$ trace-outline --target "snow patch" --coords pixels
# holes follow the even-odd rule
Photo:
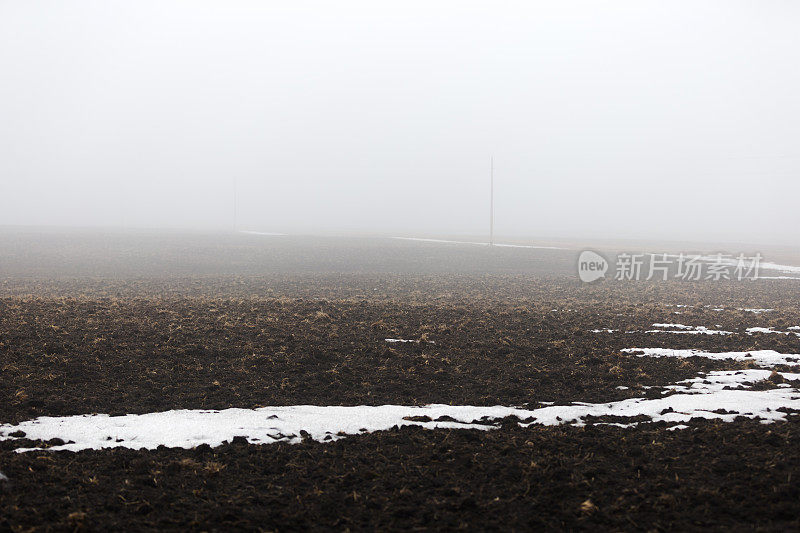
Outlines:
[[[263,232],[247,230],[240,230],[239,233],[252,235],[271,236],[285,236],[288,234],[283,233]]]
[[[684,257],[702,261],[714,263],[726,266],[737,267],[741,264],[738,258],[727,257],[724,255],[702,255],[698,256],[690,255],[684,255]],[[758,270],[769,270],[778,271],[783,274],[796,273],[800,273],[800,266],[779,264],[774,262],[758,261]],[[681,255],[671,254],[664,254],[669,257],[679,258]],[[745,265],[748,266],[752,258],[745,258]],[[760,274],[758,279],[764,279]],[[786,278],[789,279],[800,279],[800,278]]]
[[[713,330],[703,326],[688,326],[681,324],[657,324],[652,327],[667,328],[669,329],[658,329],[645,331],[645,333],[661,333],[684,334],[695,334],[718,335],[732,335],[734,332],[719,330]]]
[[[778,331],[771,327],[770,328],[756,327],[746,329],[747,334],[751,335],[755,333],[776,334],[789,335],[793,334],[800,337],[800,333],[788,332]],[[788,329],[793,329],[792,327]]]
[[[717,360],[751,361],[762,366],[771,367],[778,365],[785,365],[796,366],[800,365],[800,354],[782,354],[772,350],[760,350],[745,352],[724,352],[714,353],[701,350],[685,349],[645,348],[628,348],[620,351],[624,353],[629,353],[641,357],[675,357],[679,358],[700,357]]]
[[[460,244],[486,246],[490,246],[489,242],[461,241],[440,239],[407,237],[391,237],[394,239],[420,242],[454,244]],[[567,250],[567,248],[550,246],[523,245],[515,244],[501,244],[495,243],[491,246],[513,248],[542,249],[561,250]]]
[[[161,445],[169,447],[190,448],[203,444],[217,446],[238,436],[245,436],[250,443],[301,442],[304,431],[314,440],[335,440],[343,436],[389,429],[394,426],[417,425],[429,428],[460,428],[487,429],[484,425],[471,423],[475,421],[501,418],[513,415],[526,419],[533,412],[511,407],[486,407],[431,405],[422,407],[389,405],[377,406],[304,406],[267,407],[256,409],[194,410],[176,410],[138,415],[110,416],[104,414],[63,417],[42,417],[13,426],[0,424],[0,440],[8,440],[10,432],[23,431],[28,439],[48,440],[59,437],[68,443],[48,449],[73,451],[121,447],[137,449],[154,449]],[[451,417],[445,420],[435,421],[441,417]]]
[[[608,416],[630,418],[643,416],[652,422],[667,422],[671,429],[684,429],[693,418],[717,419],[730,422],[739,417],[758,419],[765,423],[785,420],[789,410],[800,410],[800,390],[788,382],[800,382],[800,373],[777,373],[769,368],[710,372],[663,387],[661,398],[633,398],[605,403],[574,402],[567,405],[553,405],[548,402],[539,402],[542,407],[531,409],[503,406],[455,406],[439,404],[423,406],[382,405],[378,406],[316,406],[312,405],[215,410],[175,410],[163,412],[114,416],[102,414],[61,417],[42,417],[14,425],[0,424],[0,441],[19,439],[10,435],[22,431],[27,439],[47,441],[58,438],[67,443],[46,449],[54,451],[113,448],[154,449],[160,446],[190,448],[205,444],[217,446],[240,435],[253,445],[280,442],[296,443],[306,438],[322,441],[332,441],[351,435],[413,425],[431,429],[439,428],[485,430],[494,429],[498,420],[511,416],[519,418],[521,426],[570,424],[580,426],[593,423],[631,428],[639,423],[609,422],[590,418]],[[713,353],[696,350],[672,350],[660,348],[630,348],[621,351],[641,357],[703,357],[722,360],[752,361],[766,367],[781,365],[800,366],[800,354],[781,354],[771,350]],[[765,390],[753,390],[752,384],[770,381],[774,386]],[[32,451],[21,447],[18,452]],[[679,327],[675,332],[687,332]]]
[[[771,370],[750,369],[737,371],[717,371],[667,386],[664,397],[655,399],[637,398],[598,404],[578,402],[568,405],[552,405],[530,410],[514,407],[496,406],[492,407],[431,405],[421,407],[392,405],[344,407],[338,406],[308,406],[266,407],[257,409],[181,410],[125,416],[85,415],[66,417],[44,417],[14,425],[0,425],[0,440],[12,440],[10,433],[22,430],[29,439],[38,440],[63,439],[67,444],[47,448],[54,451],[112,448],[154,449],[159,446],[189,448],[204,444],[217,446],[240,435],[256,445],[277,442],[298,443],[305,437],[320,441],[334,440],[350,435],[389,429],[395,426],[417,425],[430,429],[440,428],[488,430],[494,428],[492,421],[511,416],[519,417],[521,426],[570,424],[581,426],[591,423],[587,418],[608,416],[625,417],[645,416],[654,422],[685,423],[696,417],[732,421],[740,416],[761,420],[766,423],[787,419],[784,410],[800,410],[800,390],[790,386],[757,391],[746,389],[750,384],[771,378]],[[800,374],[780,373],[785,380],[800,380]],[[638,424],[620,424],[627,428]]]
[[[785,420],[785,413],[777,410],[782,408],[791,409],[800,409],[800,392],[796,389],[777,388],[763,391],[741,390],[704,390],[698,388],[690,392],[674,394],[662,398],[654,399],[637,398],[603,404],[575,404],[568,406],[554,406],[535,410],[534,423],[553,425],[568,423],[585,426],[584,418],[588,416],[608,416],[633,417],[644,415],[654,422],[662,421],[672,423],[687,422],[694,418],[718,419],[729,422],[740,416],[760,419],[765,422]],[[729,383],[717,386],[722,389],[730,387]]]

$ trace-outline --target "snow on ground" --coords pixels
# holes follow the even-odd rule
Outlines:
[[[676,357],[680,358],[697,357],[702,357],[710,359],[719,360],[751,361],[759,365],[770,367],[778,365],[789,365],[796,366],[800,365],[800,354],[781,354],[772,350],[761,350],[745,352],[727,352],[713,353],[700,350],[684,349],[646,348],[630,348],[621,350],[624,353],[629,353],[641,357]]]
[[[503,418],[512,414],[526,418],[532,412],[510,407],[484,407],[431,405],[422,407],[389,405],[375,406],[306,406],[265,407],[257,409],[195,410],[179,410],[126,416],[88,415],[65,417],[43,417],[14,426],[0,425],[0,440],[8,439],[8,433],[21,430],[27,438],[47,440],[57,437],[72,443],[50,449],[73,451],[117,447],[154,449],[159,446],[189,448],[204,444],[217,446],[238,436],[245,436],[250,443],[299,442],[304,431],[313,439],[322,441],[336,439],[342,436],[388,429],[396,425],[419,425],[430,428],[483,428],[470,422],[474,420]],[[411,417],[428,417],[433,420],[446,416],[463,422],[444,420],[427,422],[407,420]]]
[[[765,309],[745,308],[738,308],[738,310],[749,312],[756,314],[760,314],[774,311],[774,309]]]
[[[15,439],[9,435],[20,430],[32,440],[61,439],[67,443],[48,449],[74,451],[117,447],[154,449],[159,446],[190,448],[204,443],[215,447],[240,435],[256,445],[277,442],[299,443],[304,436],[319,441],[334,440],[348,435],[389,429],[395,426],[416,425],[427,428],[492,429],[490,422],[509,416],[517,416],[522,426],[571,424],[581,426],[591,422],[585,418],[606,416],[633,417],[643,415],[655,422],[662,421],[672,424],[685,423],[696,417],[732,421],[739,416],[758,419],[765,423],[786,419],[786,413],[778,409],[800,410],[800,390],[786,383],[767,390],[748,390],[751,384],[775,377],[771,370],[749,369],[734,371],[716,371],[666,386],[660,399],[635,398],[599,404],[577,402],[567,405],[550,405],[532,410],[501,406],[490,407],[434,405],[422,406],[290,406],[253,409],[199,410],[181,410],[125,416],[85,415],[66,417],[44,417],[14,425],[0,425],[0,440]],[[761,353],[759,361],[768,365],[779,364],[777,356]],[[780,373],[782,380],[800,380],[800,374]],[[723,355],[674,350],[671,356],[680,353],[705,356]],[[620,424],[626,428],[637,424]],[[19,452],[32,450],[21,448]]]
[[[735,267],[739,266],[739,259],[725,256],[726,255],[702,255],[698,256],[686,255],[683,257],[692,258],[696,258],[696,260],[720,264],[726,266],[730,266]],[[800,266],[786,265],[764,261],[759,261],[758,266],[759,270],[765,270],[778,271],[783,274],[800,274]],[[674,254],[664,254],[668,257],[677,258],[681,256]],[[752,259],[745,259],[746,265]],[[787,279],[800,279],[796,277],[788,277]]]
[[[786,265],[779,264],[771,262],[761,262],[759,266],[761,269],[770,270],[775,270],[779,271],[784,274],[789,273],[795,273],[800,274],[800,267],[796,266]]]
[[[703,326],[688,326],[681,324],[661,324],[657,323],[652,325],[654,327],[663,329],[658,329],[645,331],[645,333],[662,333],[685,334],[695,334],[718,335],[732,335],[734,332],[719,330],[713,330]]]
[[[703,394],[720,392],[731,389],[742,389],[751,384],[770,379],[773,371],[769,369],[747,369],[745,370],[721,371],[713,371],[698,377],[681,381],[676,384],[664,387],[669,390],[674,390],[685,393],[694,393]],[[783,372],[779,374],[783,380],[795,381],[800,380],[800,374]],[[782,383],[777,386],[784,388],[791,388],[790,384]],[[795,394],[800,394],[799,390],[795,390]]]
[[[394,239],[421,242],[437,243],[458,244],[466,244],[475,245],[488,246],[488,242],[459,241],[439,239],[427,238],[403,237],[393,237]]]
[[[732,335],[734,332],[719,330],[715,330],[702,326],[690,326],[682,324],[664,323],[656,323],[651,326],[659,329],[643,331],[648,334],[657,333],[690,334],[723,335]],[[614,333],[620,331],[615,329],[605,328],[589,330],[592,333]],[[627,334],[641,333],[641,330],[632,330],[623,332]]]
[[[522,245],[518,244],[509,244],[495,243],[492,245],[497,247],[518,248],[539,249],[562,250],[567,250],[567,248],[551,246]]]
[[[389,405],[344,407],[332,406],[296,406],[253,409],[228,409],[220,411],[179,410],[156,413],[112,417],[105,415],[86,415],[67,417],[43,417],[15,425],[0,425],[0,440],[14,439],[8,433],[23,431],[27,438],[46,440],[59,438],[68,443],[48,449],[74,451],[117,447],[154,449],[159,446],[189,448],[204,444],[217,446],[240,435],[256,445],[277,442],[299,442],[304,435],[317,441],[334,440],[347,435],[390,429],[394,426],[415,425],[430,428],[492,429],[486,422],[509,416],[519,417],[523,426],[535,424],[551,425],[570,424],[583,426],[589,416],[649,417],[653,422],[683,423],[696,417],[732,421],[738,416],[759,419],[766,423],[785,419],[786,413],[777,409],[800,409],[800,391],[792,386],[758,391],[745,389],[746,384],[766,379],[772,372],[768,370],[717,371],[667,387],[674,393],[657,399],[635,398],[600,404],[579,403],[549,406],[531,410],[499,406],[489,407],[430,405],[422,407]],[[782,374],[786,380],[800,379],[800,374]]]
[[[458,244],[478,245],[483,246],[489,246],[489,242],[461,241],[427,238],[405,237],[393,237],[394,239],[421,242],[435,243]],[[500,247],[516,248],[539,249],[566,250],[567,248],[548,246],[525,245],[515,244],[504,244],[494,243],[493,246]]]
[[[788,276],[784,274],[800,274],[800,267],[792,265],[785,265],[772,262],[759,262],[757,280],[781,280],[785,279],[792,280],[800,280],[800,276]],[[684,257],[706,262],[714,263],[725,266],[734,267],[739,267],[739,262],[738,258],[734,258],[714,255],[702,255],[698,256],[690,255],[684,255]],[[763,275],[763,271],[776,271],[784,275],[772,276],[767,276]],[[680,258],[679,254],[662,254],[672,258]],[[745,259],[745,264],[749,266],[749,259]]]
[[[263,232],[247,230],[240,230],[239,233],[246,234],[254,235],[271,236],[285,236],[288,234],[283,233]]]
[[[772,328],[756,327],[746,329],[747,334],[751,335],[755,333],[777,334],[788,335],[793,334],[800,337],[800,333],[779,331]],[[792,326],[788,329],[794,329]]]
[[[762,376],[749,374],[735,376],[736,372],[712,372],[707,376],[698,378],[698,382],[672,385],[677,393],[656,399],[635,398],[603,404],[575,404],[568,406],[555,406],[534,410],[534,423],[553,425],[568,423],[584,425],[583,417],[592,416],[610,416],[631,417],[645,415],[655,422],[662,421],[670,423],[687,422],[694,418],[718,419],[731,422],[738,416],[760,419],[766,423],[785,419],[785,413],[777,410],[781,408],[800,409],[800,390],[790,387],[759,391],[749,390],[721,390]],[[709,377],[714,380],[709,386],[703,384]],[[772,371],[759,371],[768,377]]]
[[[782,332],[776,331],[772,328],[754,327],[750,328],[747,328],[746,331],[748,334],[759,333],[784,333]]]
[[[435,341],[423,341],[415,339],[408,339],[392,338],[383,339],[386,341],[384,342],[393,343],[416,343],[425,342],[429,344],[435,344]]]
[[[117,447],[154,449],[160,446],[190,448],[204,443],[215,447],[240,435],[255,444],[282,442],[298,443],[305,437],[320,441],[334,440],[350,435],[389,429],[395,426],[416,425],[431,429],[439,428],[489,430],[495,427],[492,422],[510,416],[518,417],[521,426],[570,424],[580,426],[593,423],[610,424],[604,421],[588,420],[588,417],[647,417],[650,421],[674,424],[668,429],[684,429],[692,417],[732,421],[740,416],[757,419],[767,423],[786,419],[786,410],[800,410],[800,389],[790,382],[800,382],[800,373],[775,372],[771,368],[780,365],[800,366],[800,354],[783,354],[770,350],[713,353],[700,350],[675,350],[660,348],[628,348],[621,352],[640,357],[703,357],[716,360],[750,361],[765,368],[757,369],[716,371],[664,386],[660,398],[636,398],[597,404],[576,402],[566,405],[553,405],[548,402],[538,402],[542,407],[532,409],[504,406],[455,406],[439,404],[420,406],[385,405],[377,406],[287,406],[252,409],[200,410],[177,410],[136,415],[112,416],[102,414],[61,417],[42,417],[15,425],[0,424],[0,441],[16,439],[20,430],[27,439],[46,441],[57,438],[67,442],[47,449],[74,451]],[[676,324],[654,324],[670,328],[669,332],[704,332],[706,328]],[[768,381],[772,386],[764,390],[753,390],[752,385]],[[386,339],[387,342],[418,342],[405,339]],[[614,424],[624,427],[634,427],[638,422]],[[19,452],[33,450],[20,447]]]

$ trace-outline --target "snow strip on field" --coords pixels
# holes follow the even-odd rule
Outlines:
[[[643,348],[630,348],[621,350],[624,353],[629,353],[641,357],[675,357],[679,358],[700,357],[717,360],[751,361],[762,366],[772,367],[778,365],[789,365],[796,366],[800,365],[800,354],[782,354],[772,350],[760,350],[745,352],[728,352],[712,353],[701,350],[685,349]]]
[[[492,245],[497,247],[516,248],[541,249],[560,250],[566,250],[569,248],[550,246],[528,245],[515,244],[495,243]]]
[[[190,448],[203,444],[217,446],[238,436],[245,437],[250,443],[299,442],[305,437],[320,441],[335,440],[349,435],[390,429],[395,426],[415,425],[427,428],[473,429],[492,430],[491,422],[511,415],[520,419],[521,426],[571,424],[581,426],[591,423],[586,417],[648,417],[650,421],[674,424],[670,429],[683,429],[693,417],[731,421],[740,416],[757,419],[767,423],[786,419],[786,410],[800,410],[800,390],[786,382],[765,390],[749,389],[757,382],[800,381],[800,373],[774,373],[770,368],[779,365],[800,366],[800,354],[781,354],[771,350],[713,353],[696,350],[672,350],[660,348],[630,348],[621,351],[641,357],[701,357],[720,360],[752,361],[768,368],[709,372],[664,387],[663,397],[654,399],[636,398],[597,404],[577,402],[567,405],[549,405],[532,410],[502,406],[494,407],[434,405],[422,406],[290,406],[253,409],[199,410],[180,410],[125,416],[85,415],[65,417],[44,417],[14,425],[0,425],[0,441],[18,439],[10,434],[22,431],[27,439],[48,441],[57,437],[67,443],[47,449],[73,451],[119,447],[153,449],[159,446]],[[632,427],[635,423],[617,425]],[[17,452],[34,450],[21,448]]]
[[[715,263],[722,265],[737,267],[739,264],[739,259],[729,257],[713,255],[706,255],[696,256],[689,254],[683,254],[687,258],[696,258],[696,260]],[[796,273],[800,274],[800,266],[786,265],[770,262],[759,261],[759,270],[771,270],[778,271],[782,273]],[[770,279],[800,279],[795,277],[780,277]],[[680,256],[676,254],[664,254],[668,257],[680,258]],[[745,259],[745,263],[747,264],[748,259]]]
[[[427,238],[403,237],[393,237],[394,239],[403,240],[422,242],[437,243],[458,244],[478,245],[483,246],[489,246],[489,242],[460,241],[439,239]],[[493,246],[500,247],[516,248],[541,249],[566,250],[567,248],[548,246],[525,245],[513,244],[504,244],[494,243]]]
[[[703,326],[689,326],[681,324],[665,324],[657,323],[652,325],[654,327],[663,329],[649,330],[644,333],[662,333],[685,334],[695,334],[718,335],[732,335],[734,332],[709,329]]]
[[[752,328],[747,328],[746,331],[748,334],[759,333],[776,333],[785,334],[783,333],[785,332],[780,332],[775,330],[771,328],[755,327],[750,327]]]
[[[800,337],[800,333],[790,332],[785,332],[772,329],[774,328],[755,327],[747,328],[746,332],[749,336],[755,333],[775,334],[790,335],[794,335]],[[790,327],[789,329],[794,329]]]
[[[690,326],[682,324],[664,323],[655,323],[651,326],[660,329],[647,330],[643,332],[648,334],[659,333],[686,334],[726,335],[732,335],[736,333],[734,332],[715,329],[710,329],[704,326]],[[794,335],[800,337],[800,327],[794,326],[787,328],[791,331],[780,331],[772,328],[756,327],[752,327],[745,330],[746,334],[751,335],[758,333],[771,334]],[[589,330],[592,333],[613,333],[620,330],[604,328]],[[625,331],[626,334],[640,333],[640,330]]]
[[[745,370],[723,371],[713,371],[698,377],[681,381],[676,384],[665,387],[667,389],[683,392],[702,394],[721,392],[731,389],[741,389],[750,384],[769,379],[773,372],[769,369],[747,369]],[[784,379],[794,381],[800,380],[800,374],[783,372],[779,375]],[[782,383],[777,386],[791,392],[796,395],[800,395],[800,390],[794,389],[788,384]]]
[[[738,310],[749,312],[756,314],[760,314],[774,311],[774,309],[762,309],[742,308],[738,308]]]
[[[800,273],[800,267],[796,266],[788,265],[784,265],[771,262],[763,262],[759,265],[761,269],[772,270],[777,270],[783,273]]]
[[[732,421],[738,416],[759,419],[765,423],[786,419],[786,413],[777,409],[800,410],[800,391],[787,384],[768,390],[747,390],[749,384],[769,378],[772,371],[751,369],[736,371],[717,371],[667,386],[665,391],[674,393],[657,399],[635,398],[601,404],[575,403],[568,405],[555,405],[529,410],[513,407],[496,406],[492,407],[433,405],[423,407],[390,405],[345,407],[337,406],[294,406],[251,409],[228,409],[219,411],[181,410],[126,416],[88,415],[65,417],[44,417],[14,425],[0,425],[0,440],[15,439],[9,435],[20,430],[30,439],[46,441],[58,437],[68,443],[48,449],[74,451],[117,447],[154,449],[159,446],[190,448],[204,443],[215,447],[240,435],[252,443],[299,442],[304,435],[318,441],[334,440],[347,435],[390,429],[395,426],[416,425],[427,428],[492,429],[488,422],[510,416],[518,417],[524,427],[533,424],[553,425],[570,424],[581,426],[587,423],[586,418],[607,416],[632,417],[643,415],[655,422],[684,423],[696,417]],[[800,380],[800,374],[780,373],[786,380]]]
[[[240,230],[239,233],[254,235],[271,236],[285,236],[288,234],[282,233],[264,232],[245,230]]]
[[[174,410],[164,412],[122,416],[94,415],[63,417],[43,417],[14,426],[0,425],[0,440],[8,439],[8,433],[21,430],[27,438],[47,440],[57,437],[74,443],[53,448],[73,451],[117,447],[154,449],[159,446],[189,448],[204,444],[217,446],[238,436],[245,436],[250,443],[299,442],[304,431],[315,440],[332,440],[343,436],[389,429],[394,426],[415,425],[431,428],[462,428],[485,429],[485,426],[471,424],[473,420],[502,418],[511,415],[527,418],[532,412],[510,407],[486,407],[431,405],[422,407],[389,405],[375,406],[305,406],[266,407],[257,409],[195,410]],[[428,417],[434,420],[445,416],[464,422],[445,420],[426,422],[406,420],[411,417]]]

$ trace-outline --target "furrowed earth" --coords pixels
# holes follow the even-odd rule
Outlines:
[[[752,361],[695,357],[641,357],[630,348],[696,349],[711,352],[771,351],[800,355],[800,280],[603,282],[581,284],[574,268],[579,249],[512,249],[388,240],[230,235],[73,234],[0,232],[0,424],[14,425],[44,416],[145,414],[176,409],[213,410],[277,406],[448,405],[541,407],[669,396],[669,386],[713,372],[768,368],[776,373],[748,387],[766,391],[799,386],[782,375],[800,372],[795,365],[761,366]],[[739,416],[732,421],[693,419],[682,429],[642,417],[597,417],[584,420],[585,425],[523,426],[514,418],[487,421],[488,430],[397,427],[320,442],[301,435],[296,443],[251,444],[241,435],[218,447],[47,451],[63,440],[35,441],[17,433],[0,444],[0,531],[142,529],[245,530],[568,529],[658,530],[702,528],[783,530],[800,528],[800,418],[793,409],[782,409],[782,421],[769,424]],[[723,334],[677,334],[675,325],[727,332]]]

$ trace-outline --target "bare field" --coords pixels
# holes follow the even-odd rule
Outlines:
[[[800,421],[793,406],[800,397],[800,311],[797,281],[579,283],[573,269],[577,250],[502,249],[383,240],[241,236],[114,236],[4,233],[0,269],[0,470],[10,481],[0,481],[0,530],[107,528],[227,530],[370,529],[690,529],[702,527],[780,530],[797,528],[800,509],[796,480],[800,475]],[[186,410],[266,409],[279,406],[387,406],[511,406],[531,412],[528,416],[479,420],[488,431],[465,428],[474,419],[407,417],[384,430],[314,439],[314,429],[276,436],[271,444],[255,444],[234,428],[223,445],[141,450],[133,437],[116,437],[115,448],[53,451],[69,445],[70,437],[41,439],[14,428],[35,418],[110,413],[121,428],[130,415]]]

